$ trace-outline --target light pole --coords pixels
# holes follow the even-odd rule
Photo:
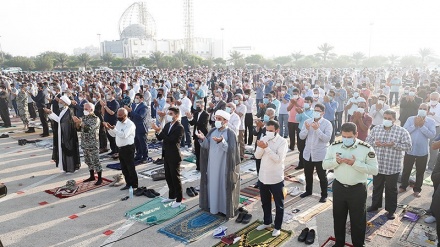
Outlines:
[[[372,32],[374,23],[372,22],[370,22],[370,30],[369,45],[369,59],[371,56],[371,50],[372,36]]]
[[[222,52],[221,55],[222,53],[222,58],[224,58],[224,28],[223,27],[220,29],[222,33]]]
[[[100,40],[101,34],[100,33],[96,34],[98,35],[99,45],[99,52],[100,58],[102,56],[101,51],[101,44]]]

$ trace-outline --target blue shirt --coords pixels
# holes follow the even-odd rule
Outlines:
[[[325,112],[323,116],[323,118],[324,118],[330,121],[334,121],[335,119],[335,114],[338,107],[338,103],[336,101],[332,100],[332,101],[324,103],[325,108]]]
[[[426,156],[429,152],[429,139],[434,139],[436,132],[435,121],[430,118],[425,117],[425,122],[423,126],[419,128],[414,125],[415,116],[411,116],[406,120],[404,127],[410,134],[412,142],[412,148],[407,154],[415,156]]]
[[[279,117],[277,116],[279,116],[279,112],[281,103],[278,99],[274,99],[272,102],[276,107],[275,112],[275,116]]]
[[[158,94],[157,90],[155,88],[151,88],[150,90],[151,96],[151,100],[153,100],[157,98],[157,94]]]
[[[264,92],[265,86],[266,85],[262,84],[261,85],[256,87],[256,99],[263,99],[264,97]]]
[[[296,122],[298,122],[299,123],[298,128],[301,130],[303,126],[305,121],[313,117],[313,111],[310,107],[310,109],[306,110],[302,113],[300,114],[296,114],[296,118],[295,116]]]
[[[266,95],[267,94],[270,93],[272,90],[272,86],[273,88],[274,83],[273,81],[269,81],[267,86],[266,86],[264,91]]]

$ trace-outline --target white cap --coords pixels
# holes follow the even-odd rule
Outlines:
[[[219,116],[229,121],[229,120],[231,116],[230,114],[223,110],[217,110],[215,114],[215,116]]]
[[[65,103],[68,105],[72,104],[71,103],[71,101],[66,95],[62,95],[60,99]]]

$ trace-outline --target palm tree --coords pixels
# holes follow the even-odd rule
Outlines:
[[[320,55],[322,56],[324,62],[326,62],[329,55],[330,51],[334,49],[335,48],[327,43],[325,43],[320,46],[317,48],[321,51]]]
[[[241,52],[236,51],[232,51],[230,54],[231,59],[229,60],[231,61],[235,64],[234,65],[240,60],[243,59],[243,54],[239,53]]]
[[[88,65],[91,60],[91,59],[90,55],[86,53],[84,53],[80,54],[77,58],[79,63],[84,66],[85,70],[86,69]]]
[[[353,53],[352,57],[355,61],[356,66],[358,66],[360,61],[364,59],[365,57],[365,55],[361,52],[356,52],[354,53]]]
[[[112,61],[114,56],[113,55],[113,54],[109,52],[105,52],[107,53],[103,54],[102,59],[103,63],[107,65],[107,67],[110,67]]]
[[[398,56],[393,54],[389,56],[388,59],[390,60],[391,64],[391,66],[394,66],[394,62],[400,57]]]
[[[69,58],[69,56],[65,53],[58,53],[55,57],[55,59],[59,66],[60,66],[63,70]]]
[[[304,56],[301,52],[302,51],[297,51],[299,52],[292,53],[291,56],[295,59],[295,63],[296,62]]]
[[[184,50],[181,50],[177,52],[174,56],[174,57],[178,59],[184,63],[186,63],[189,57],[189,53],[188,52]]]
[[[158,51],[154,52],[152,52],[149,57],[158,68],[159,63],[164,56],[164,54],[162,52]]]
[[[428,48],[421,48],[420,50],[419,48],[419,53],[421,57],[422,60],[421,61],[423,66],[424,62],[425,58],[426,58],[433,54],[432,50]]]

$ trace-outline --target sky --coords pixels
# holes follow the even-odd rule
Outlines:
[[[340,55],[350,55],[354,52],[362,52],[367,56],[386,55],[417,55],[420,48],[431,48],[438,57],[440,53],[440,0],[417,1],[365,0],[311,0],[307,1],[289,0],[273,0],[269,1],[255,0],[193,0],[194,8],[194,36],[222,40],[222,27],[226,54],[232,47],[243,46],[252,46],[251,54],[261,54],[267,57],[287,55],[299,51],[304,54],[314,54],[318,52],[317,47],[324,43],[334,46],[334,52]],[[120,16],[135,1],[123,0],[1,0],[0,17],[0,44],[3,51],[13,55],[34,56],[46,51],[55,51],[73,54],[73,49],[92,45],[97,47],[99,42],[97,33],[101,34],[101,40],[119,40],[118,24]],[[183,18],[183,0],[146,0],[148,10],[156,21],[158,39],[180,39],[184,37]]]

